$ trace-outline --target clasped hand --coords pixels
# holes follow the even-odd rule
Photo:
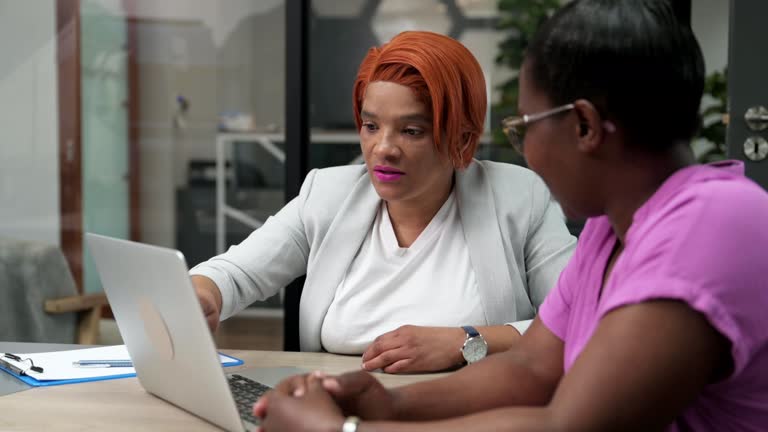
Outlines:
[[[264,395],[254,406],[254,414],[262,419],[261,430],[265,432],[278,431],[339,431],[346,415],[355,415],[368,420],[390,419],[394,417],[394,395],[368,373],[360,371],[332,377],[319,372],[291,377],[283,381],[273,390]]]
[[[340,430],[346,415],[355,415],[366,420],[382,420],[395,418],[395,393],[386,389],[369,373],[362,371],[332,377],[319,372],[291,377],[285,380],[259,400],[254,407],[254,414],[262,419],[262,431],[317,431]],[[426,327],[407,325],[377,337],[363,355],[363,368],[367,370],[382,369],[386,373],[420,372],[443,370],[454,367],[461,362],[460,347],[466,335],[461,328],[439,327]]]

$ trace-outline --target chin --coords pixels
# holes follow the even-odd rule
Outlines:
[[[397,201],[401,194],[396,189],[393,185],[383,184],[374,180],[372,182],[375,190],[377,194],[382,200],[387,201]]]
[[[583,212],[573,206],[566,203],[560,200],[555,197],[556,202],[558,203],[560,207],[567,219],[576,221],[581,220],[585,220],[588,216]]]
[[[578,209],[571,206],[564,205],[561,203],[561,207],[564,213],[568,220],[580,222],[586,221],[589,218],[602,216],[605,213],[592,209],[588,209],[584,208]]]
[[[586,216],[580,213],[564,208],[563,211],[568,221],[575,223],[582,223],[582,224],[591,216]]]

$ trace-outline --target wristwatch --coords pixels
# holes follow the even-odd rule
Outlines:
[[[467,364],[471,364],[480,360],[486,357],[488,349],[487,343],[479,332],[473,326],[463,326],[462,328],[466,333],[466,338],[460,351],[466,363]]]
[[[355,416],[350,416],[345,418],[345,420],[342,426],[342,431],[340,432],[356,432],[361,419]]]

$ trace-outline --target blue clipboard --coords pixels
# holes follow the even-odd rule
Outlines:
[[[27,375],[22,375],[9,369],[3,362],[0,362],[0,370],[8,374],[33,387],[43,387],[77,383],[99,381],[135,377],[136,373],[123,374],[91,378],[72,379],[52,380],[39,380]],[[218,353],[227,359],[220,364],[225,367],[238,366],[244,364],[244,361],[235,357],[222,353]]]

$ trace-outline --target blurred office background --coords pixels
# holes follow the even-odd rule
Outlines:
[[[0,237],[49,244],[65,254],[78,293],[97,293],[102,289],[91,258],[81,239],[84,232],[94,232],[182,250],[191,266],[240,241],[285,203],[286,166],[292,162],[285,146],[285,130],[292,127],[292,118],[286,118],[288,39],[293,31],[286,19],[286,3],[298,0],[0,0],[0,193]],[[499,99],[499,86],[516,72],[496,62],[500,44],[510,30],[499,30],[498,0],[313,0],[308,3],[308,107],[310,132],[306,169],[361,162],[351,109],[351,85],[358,65],[369,47],[383,43],[402,30],[417,29],[445,33],[463,42],[476,56],[484,71],[491,105]],[[709,72],[725,69],[728,56],[729,2],[724,0],[692,0],[691,23],[702,45]],[[247,336],[218,335],[221,346],[280,349],[282,306],[278,296],[253,306],[230,331]],[[500,116],[490,108],[479,158],[515,161],[511,148],[492,139],[492,125]],[[112,323],[105,321],[101,342],[120,342]],[[0,299],[15,288],[0,285]],[[224,193],[217,202],[217,185]]]

